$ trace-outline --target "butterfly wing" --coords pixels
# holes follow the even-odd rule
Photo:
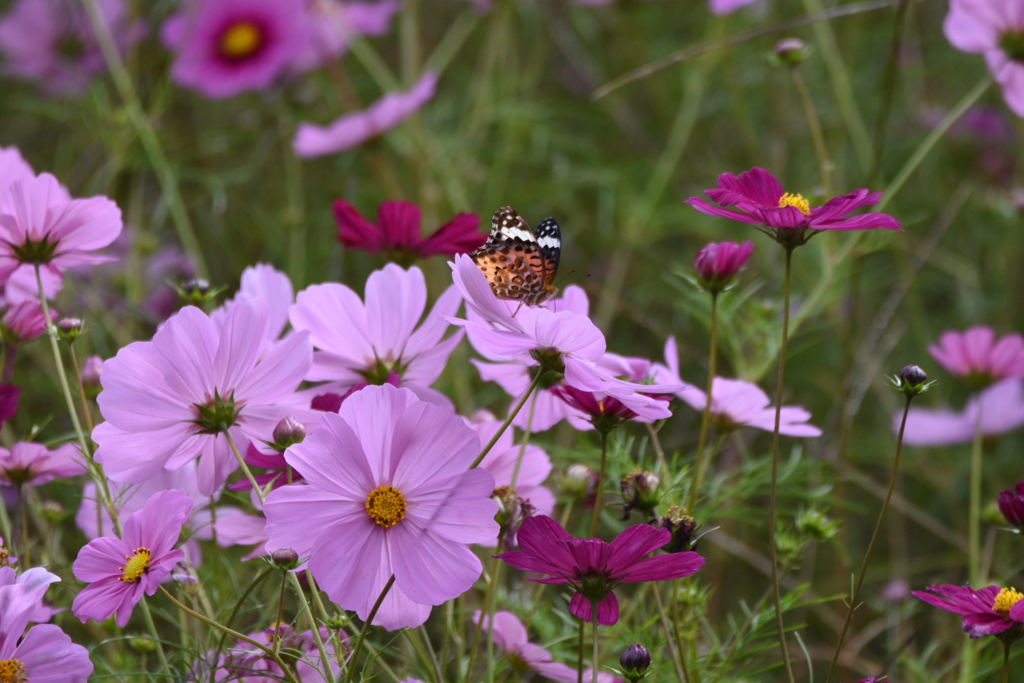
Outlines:
[[[561,242],[561,232],[560,227],[554,218],[547,218],[538,225],[535,235],[542,259],[544,270],[542,278],[545,287],[552,286],[560,262]]]
[[[493,292],[500,299],[516,300],[534,304],[545,299],[557,265],[560,250],[560,231],[557,224],[551,218],[544,222],[544,246],[540,243],[528,224],[519,213],[510,207],[502,207],[496,211],[492,218],[492,227],[486,243],[470,256],[487,278]],[[554,260],[553,268],[550,260],[553,254]]]

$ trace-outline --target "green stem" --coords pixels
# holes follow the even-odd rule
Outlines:
[[[691,679],[688,667],[688,656],[682,639],[682,635],[679,623],[678,608],[678,590],[675,579],[670,584],[672,593],[671,608],[673,628],[680,666],[683,671],[684,680],[689,683]],[[656,586],[654,591],[657,592]]]
[[[583,619],[579,619],[578,644],[578,653],[577,676],[577,683],[583,683],[584,645],[584,635],[585,623]]]
[[[897,439],[892,472],[888,489],[870,542],[863,560],[861,568],[849,603],[846,617],[836,647],[831,663],[826,683],[831,683],[846,635],[850,626],[853,614],[858,605],[857,601],[865,578],[871,555],[878,539],[887,510],[897,481],[904,431],[910,405],[913,395],[908,393]]]
[[[598,618],[597,601],[591,599],[592,615],[593,640],[592,657],[592,683],[598,683],[599,662],[598,659]]]
[[[357,661],[367,633],[383,601],[395,582],[395,577],[393,574],[389,579],[378,597],[362,627],[356,641],[349,659],[349,666],[346,679],[346,683],[351,683],[354,681]]]
[[[282,570],[282,578],[280,587],[277,614],[274,626],[274,634],[273,651],[276,655],[280,649],[280,628],[282,620],[284,599],[287,582],[288,572]]]
[[[654,596],[659,615],[659,620],[662,625],[665,636],[666,642],[676,673],[678,680],[684,683],[690,683],[690,679],[688,670],[686,666],[680,662],[680,654],[684,655],[682,646],[677,643],[677,649],[672,649],[672,644],[674,640],[668,618],[665,611],[660,594],[660,586],[654,583],[650,588]]]
[[[143,618],[151,634],[161,667],[169,678],[173,676],[166,657],[161,640],[150,612],[147,600],[144,597],[138,604],[143,615]]]
[[[601,431],[601,454],[599,474],[596,487],[594,507],[590,523],[588,537],[592,538],[595,537],[596,531],[602,508],[603,500],[604,479],[605,475],[607,450],[608,435],[606,431]]]
[[[226,438],[233,453],[241,469],[249,481],[255,491],[262,506],[265,502],[265,496],[261,487],[257,482],[255,478],[233,440],[229,430],[224,430],[223,433]]]
[[[832,164],[828,156],[828,152],[820,120],[813,102],[811,98],[804,79],[798,68],[794,67],[790,69],[791,76],[800,98],[808,123],[819,167],[822,185],[824,190],[824,196],[832,197],[831,178]]]
[[[22,539],[21,546],[21,552],[19,556],[19,567],[22,569],[27,569],[31,567],[29,547],[29,537],[28,508],[27,497],[24,485],[18,485],[17,488],[19,513],[21,528]]]
[[[537,394],[534,392],[531,402],[526,425],[510,482],[509,487],[513,490],[515,489],[525,452],[530,440],[532,431],[532,425],[534,418],[537,399]]]
[[[1003,683],[1009,683],[1009,656],[1011,645],[1010,641],[1003,641],[1004,648],[1003,657]]]
[[[526,392],[517,403],[497,431],[489,441],[483,448],[480,453],[468,469],[475,469],[490,451],[504,432],[506,431],[532,394],[540,384],[540,379],[544,373],[539,368],[537,373]]]
[[[92,433],[94,426],[86,392],[82,381],[80,368],[74,348],[73,343],[69,343],[69,357],[71,361],[79,392],[80,400],[83,412],[83,417],[85,421],[85,426],[88,434]]]
[[[492,559],[488,585],[485,593],[484,608],[481,612],[481,617],[476,623],[470,647],[469,660],[464,681],[469,681],[476,662],[479,641],[482,631],[485,615],[490,615],[492,602],[498,575],[500,571],[500,561],[496,555]],[[503,540],[503,534],[500,532],[496,548],[500,550]],[[491,633],[493,626],[488,620],[488,632]]]
[[[781,604],[780,579],[778,569],[776,538],[777,510],[777,484],[780,447],[780,424],[783,395],[786,357],[788,342],[790,303],[791,266],[792,248],[786,247],[785,254],[784,298],[783,326],[779,357],[779,368],[777,384],[770,481],[768,530],[769,534],[769,550],[771,570],[772,593],[780,650],[789,683],[795,683],[794,676],[787,646]]]
[[[320,655],[321,661],[324,665],[322,672],[325,678],[328,683],[335,683],[335,679],[332,671],[326,649],[320,634],[320,628],[305,596],[305,594],[296,574],[293,572],[289,572],[289,577],[300,603],[300,611],[308,614],[311,629]],[[311,593],[315,595],[317,590],[314,583],[310,583]],[[311,576],[307,569],[307,577]]]
[[[692,513],[698,501],[699,490],[701,486],[701,476],[704,450],[706,446],[710,423],[714,377],[716,373],[717,351],[717,304],[718,292],[712,291],[711,295],[709,369],[706,390],[706,402],[703,412],[694,467],[693,478],[690,489],[686,509]]]
[[[979,394],[978,407],[972,444],[970,467],[969,531],[969,575],[972,585],[980,585],[984,577],[980,576],[980,524],[983,450],[983,426],[982,422],[983,402]]]

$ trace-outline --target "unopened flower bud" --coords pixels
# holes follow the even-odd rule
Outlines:
[[[624,520],[628,519],[632,511],[636,509],[650,517],[653,516],[653,512],[659,501],[657,491],[660,481],[659,477],[654,473],[638,470],[634,470],[621,480],[620,485],[624,506]]]
[[[508,486],[502,486],[495,489],[492,494],[492,498],[498,505],[498,511],[495,518],[501,529],[501,535],[503,539],[504,549],[510,550],[516,547],[516,535],[520,526],[525,518],[534,514],[535,508],[528,502],[519,497],[515,490]]]
[[[926,374],[919,366],[913,365],[907,365],[897,375],[891,378],[894,387],[910,398],[915,396],[928,390],[935,382],[929,382]]]
[[[839,523],[828,519],[823,512],[815,508],[810,508],[799,513],[797,518],[796,525],[798,531],[805,536],[811,539],[819,542],[828,540],[834,537],[838,530]]]
[[[80,371],[80,378],[87,394],[90,398],[94,398],[101,390],[101,381],[103,361],[101,357],[94,355],[86,358]]]
[[[1013,489],[1008,489],[1001,492],[998,497],[998,506],[1003,516],[1009,524],[1018,528],[1024,528],[1024,482],[1018,482]]]
[[[172,285],[179,296],[186,305],[194,305],[202,308],[211,303],[224,289],[223,287],[211,287],[209,281],[200,278],[196,278],[180,284],[172,283]]]
[[[343,613],[338,613],[333,615],[324,621],[324,625],[329,629],[336,630],[340,630],[346,628],[351,621],[351,617]]]
[[[808,58],[811,52],[810,48],[799,38],[790,37],[779,40],[776,44],[773,51],[772,60],[777,66],[795,66]]]
[[[596,485],[596,478],[599,476],[597,472],[585,464],[577,463],[568,468],[561,482],[562,492],[566,495],[576,499],[580,499],[586,497],[590,489]]]
[[[83,323],[80,319],[74,318],[62,318],[56,325],[59,338],[70,343],[75,341],[81,335],[83,328]]]
[[[44,501],[39,508],[40,515],[50,524],[55,524],[61,521],[65,516],[65,508],[59,503],[55,501]]]
[[[670,531],[672,535],[671,541],[661,548],[666,552],[675,553],[696,549],[695,537],[699,526],[691,516],[687,514],[685,510],[673,505],[668,509],[667,514],[650,522],[653,527]]]
[[[288,447],[296,443],[300,443],[305,439],[306,433],[306,427],[293,416],[288,416],[280,421],[275,428],[273,432],[273,438],[276,446],[282,451]]]
[[[627,648],[620,656],[619,660],[621,672],[630,683],[635,683],[646,676],[646,671],[650,668],[651,662],[651,657],[649,651],[638,643],[634,643]]]
[[[694,262],[694,268],[701,288],[713,294],[720,292],[728,288],[733,282],[736,275],[745,265],[749,259],[754,247],[753,243],[748,241],[740,244],[730,242],[710,243],[698,252]]]
[[[156,651],[156,643],[148,638],[137,637],[135,638],[131,638],[129,642],[136,651],[140,653],[151,653]]]
[[[288,548],[275,550],[271,555],[271,562],[277,569],[286,570],[294,569],[298,564],[298,555],[295,550]]]

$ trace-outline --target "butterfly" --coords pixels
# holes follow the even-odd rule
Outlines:
[[[553,282],[559,264],[561,248],[561,232],[558,223],[552,218],[544,219],[534,232],[517,211],[510,207],[502,207],[495,212],[492,218],[492,226],[486,243],[471,254],[471,258],[486,277],[491,288],[497,298],[518,301],[527,305],[536,305],[552,297],[558,291]]]

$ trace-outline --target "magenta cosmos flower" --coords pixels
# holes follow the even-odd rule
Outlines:
[[[480,466],[492,474],[495,481],[495,487],[512,486],[512,479],[521,450],[522,455],[517,474],[514,489],[516,493],[525,503],[529,503],[538,514],[551,515],[556,503],[554,494],[547,488],[542,485],[549,475],[552,469],[550,458],[544,450],[534,444],[528,444],[525,449],[514,443],[512,429],[507,429],[501,435],[485,458],[481,461]],[[467,422],[478,434],[481,448],[489,442],[501,425],[490,412],[482,410],[475,414],[473,420]]]
[[[570,585],[576,590],[569,607],[571,613],[585,621],[593,620],[591,602],[597,602],[597,624],[612,625],[618,621],[619,607],[613,589],[620,584],[648,581],[663,581],[691,575],[703,566],[705,559],[693,551],[644,557],[671,541],[671,532],[643,524],[626,528],[611,544],[597,538],[580,539],[571,536],[556,522],[547,516],[533,516],[524,520],[518,533],[519,551],[506,552],[497,556],[515,569],[549,575],[545,578],[530,579],[541,583]]]
[[[1007,489],[1000,492],[997,501],[998,506],[1001,512],[1008,523],[1019,528],[1024,527],[1024,482],[1018,482],[1013,489]]]
[[[63,270],[75,266],[100,263],[112,259],[93,253],[112,243],[122,231],[121,212],[115,203],[106,197],[99,196],[86,199],[71,199],[67,192],[52,175],[44,173],[37,177],[13,181],[0,196],[0,281],[6,281],[21,264],[38,264],[58,278]]]
[[[750,241],[739,244],[731,242],[710,243],[700,250],[696,256],[694,266],[701,287],[713,293],[717,293],[727,288],[741,269],[745,266],[751,255],[755,246]]]
[[[434,96],[437,80],[437,73],[428,70],[408,92],[401,93],[397,92],[389,93],[369,106],[366,110],[347,114],[324,127],[309,123],[300,123],[293,141],[293,150],[301,158],[313,158],[336,153],[359,145],[376,136],[393,129],[426,104]]]
[[[285,73],[310,42],[310,20],[304,0],[190,0],[180,13],[168,19],[161,28],[161,37],[165,45],[177,54],[169,72],[173,80],[184,87],[196,90],[206,97],[213,99],[227,98],[246,91],[266,89]]]
[[[349,203],[339,199],[333,203],[333,213],[339,229],[339,241],[348,249],[361,249],[373,254],[382,251],[425,258],[435,255],[453,256],[457,254],[472,252],[486,241],[486,235],[478,232],[479,220],[477,214],[461,213],[426,237],[422,237],[421,212],[417,205],[402,201],[388,201],[379,206],[376,224],[366,219]]]
[[[955,412],[947,408],[940,409],[912,408],[908,411],[904,436],[904,444],[916,446],[940,446],[971,442],[976,429],[979,407],[981,411],[981,432],[986,437],[1000,436],[1024,425],[1024,384],[1019,380],[1006,380],[985,389],[970,399],[962,411]],[[894,415],[892,424],[894,431],[898,432],[901,421],[901,415]]]
[[[142,509],[132,514],[124,521],[122,538],[102,537],[93,540],[81,549],[73,565],[73,573],[78,580],[88,584],[75,598],[72,605],[72,613],[84,623],[90,619],[101,621],[116,613],[116,623],[122,627],[126,625],[136,604],[143,598],[143,594],[154,596],[161,582],[184,557],[184,551],[174,549],[184,524],[192,510],[193,500],[179,489],[159,492],[148,499]]]
[[[1018,334],[1007,334],[997,341],[993,329],[978,325],[963,332],[947,331],[942,334],[938,344],[929,346],[928,351],[947,371],[975,386],[985,386],[1004,379],[1024,377],[1024,337]]]
[[[24,632],[39,605],[48,582],[38,585],[32,581],[0,587],[0,673],[13,683],[28,681],[32,683],[86,683],[93,670],[88,651],[84,647],[77,645],[57,626],[46,624],[36,625]]]
[[[965,52],[983,54],[993,76],[1003,89],[1004,98],[1011,109],[1019,116],[1024,116],[1024,14],[1018,0],[951,0],[949,12],[944,20],[944,30],[947,38],[954,47]]]
[[[93,438],[99,446],[96,457],[112,480],[136,484],[156,475],[161,468],[175,469],[199,457],[198,484],[203,495],[212,495],[238,465],[225,435],[226,431],[239,449],[252,440],[271,440],[273,429],[281,419],[302,409],[281,403],[288,400],[311,367],[312,350],[307,333],[295,333],[276,343],[267,342],[268,310],[264,301],[248,300],[233,306],[219,327],[197,307],[185,307],[162,326],[150,342],[136,342],[120,349],[116,357],[104,362],[103,389],[97,400],[105,421],[94,429]]]
[[[405,270],[394,264],[389,264],[381,270],[373,272],[366,282],[364,303],[353,290],[342,284],[332,283],[311,286],[299,294],[289,316],[294,329],[308,332],[316,350],[306,380],[331,382],[321,391],[345,394],[346,390],[361,383],[385,384],[392,373],[396,373],[402,386],[410,389],[423,399],[442,405],[450,406],[448,399],[429,387],[440,375],[449,356],[462,337],[461,331],[446,339],[442,339],[448,325],[445,317],[453,315],[460,306],[459,293],[451,287],[442,294],[419,326],[426,305],[427,289],[422,271],[415,267]]]
[[[5,70],[8,74],[38,82],[46,94],[80,94],[85,90],[92,77],[105,71],[106,64],[87,15],[82,7],[62,0],[18,0],[0,22],[0,50],[5,56]],[[120,50],[141,38],[145,31],[141,22],[128,25],[125,3],[121,0],[100,0],[97,4]]]
[[[782,244],[796,247],[821,230],[844,230],[883,229],[902,230],[898,221],[890,216],[879,213],[870,213],[849,217],[850,213],[861,207],[877,204],[881,196],[879,192],[871,193],[865,188],[832,199],[822,206],[812,208],[803,195],[785,192],[777,179],[764,169],[756,167],[738,176],[726,172],[719,177],[717,189],[706,190],[705,194],[722,207],[735,207],[739,210],[717,207],[693,196],[686,202],[702,213],[763,227],[766,232]]]
[[[1024,623],[1024,595],[1011,588],[1001,588],[995,584],[976,590],[969,587],[962,587],[950,585],[928,586],[927,591],[914,591],[911,595],[931,605],[962,616],[962,628],[972,638],[999,634],[1018,624]]]
[[[715,377],[712,383],[711,417],[716,428],[721,432],[727,432],[743,427],[752,427],[774,432],[775,408],[770,406],[770,399],[764,391],[752,383]],[[821,430],[807,423],[812,415],[800,406],[783,406],[780,412],[780,434],[797,437],[821,437]],[[669,383],[683,382],[679,377],[678,352],[674,338],[670,336],[665,345],[666,366],[655,365],[655,376],[660,382]],[[707,394],[693,385],[686,385],[685,389],[675,394],[695,410],[703,411],[707,403]]]
[[[69,478],[85,473],[85,469],[81,462],[81,458],[73,445],[66,444],[51,451],[41,444],[29,442],[19,442],[12,445],[10,450],[0,448],[0,485],[11,486],[31,485],[38,486],[59,478]]]
[[[524,673],[536,673],[545,678],[566,683],[575,683],[578,679],[578,672],[576,668],[554,661],[549,651],[529,641],[526,627],[512,612],[498,611],[493,614],[493,631],[490,626],[490,619],[484,615],[482,628],[486,631],[491,631],[493,640],[507,655],[513,670]],[[599,683],[614,683],[620,679],[608,673],[598,672]],[[592,681],[592,669],[587,669],[582,676],[584,681]],[[482,613],[478,609],[473,618],[474,623],[479,623]]]
[[[324,413],[317,431],[285,452],[287,462],[302,474],[308,485],[282,487],[270,493],[265,503],[269,551],[290,547],[307,560],[309,569],[334,602],[365,620],[392,574],[396,580],[373,621],[389,630],[418,626],[428,618],[432,605],[439,605],[467,591],[482,572],[482,565],[467,544],[495,542],[498,531],[495,502],[490,499],[495,479],[483,468],[468,470],[480,450],[479,436],[451,411],[420,400],[409,389],[372,385],[350,396],[337,414]]]

